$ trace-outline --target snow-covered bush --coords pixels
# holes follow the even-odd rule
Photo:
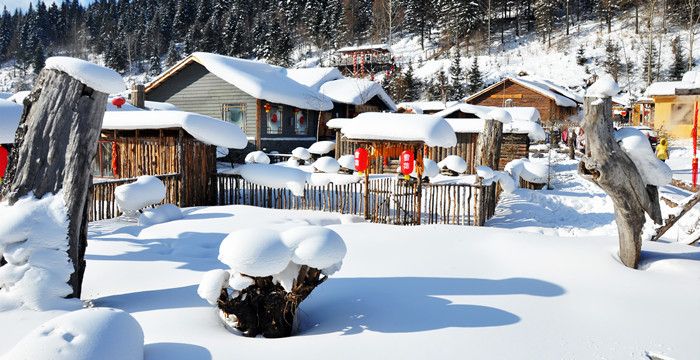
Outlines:
[[[248,153],[245,158],[245,163],[249,164],[253,163],[260,164],[270,164],[270,160],[269,156],[262,151],[254,151],[249,153]]]
[[[64,298],[72,293],[72,289],[67,283],[74,270],[67,253],[68,247],[68,220],[62,191],[54,195],[47,195],[38,200],[31,193],[20,199],[12,206],[0,203],[0,254],[8,262],[0,268],[0,311],[19,308],[42,311],[56,309],[76,309],[82,305],[78,300]]]
[[[141,226],[149,226],[181,219],[183,218],[183,215],[181,209],[175,205],[171,204],[165,204],[152,209],[144,210],[142,214],[138,217],[138,224]]]
[[[449,155],[437,164],[440,170],[448,170],[452,172],[451,176],[452,175],[462,174],[467,171],[467,165],[466,161],[462,158],[456,155]]]
[[[331,157],[325,156],[316,160],[312,165],[315,170],[319,172],[328,173],[337,173],[340,169],[340,165],[337,160]]]
[[[311,154],[319,155],[323,155],[327,154],[331,152],[335,149],[335,142],[333,141],[320,141],[311,145],[308,150]]]
[[[230,268],[229,270],[212,270],[205,274],[198,289],[198,295],[211,304],[218,306],[238,330],[246,336],[282,337],[291,335],[297,307],[314,289],[340,268],[347,250],[344,242],[338,234],[328,228],[317,226],[303,226],[280,232],[270,229],[247,229],[230,233],[220,245],[219,260]]]
[[[148,206],[157,204],[163,201],[166,195],[166,190],[165,186],[161,180],[154,176],[139,176],[135,182],[118,186],[114,189],[115,198],[118,208],[123,212],[127,214],[134,214],[140,210]]]
[[[648,138],[639,130],[635,128],[625,127],[614,132],[614,139],[618,142],[622,149],[634,163],[642,178],[645,184],[649,185],[662,186],[671,182],[672,178],[672,170],[666,163],[658,159],[650,146]]]
[[[341,168],[341,171],[345,172],[350,173],[354,172],[355,168],[355,159],[353,155],[343,155],[337,160]]]
[[[304,188],[307,181],[308,173],[296,168],[266,164],[261,164],[255,163],[237,166],[230,172],[241,176],[246,180],[257,185],[280,189],[285,188],[289,189],[295,196],[303,196],[304,192]]]
[[[48,321],[32,331],[19,341],[11,351],[5,355],[4,359],[61,360],[142,360],[144,356],[144,334],[138,322],[130,315],[122,310],[107,308],[88,308],[64,314]]]

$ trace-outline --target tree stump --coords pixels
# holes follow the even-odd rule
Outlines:
[[[575,131],[571,131],[571,135],[569,135],[567,143],[568,147],[569,157],[572,160],[576,159],[575,158],[575,150],[577,138],[576,132]]]
[[[479,136],[477,142],[477,147],[475,160],[477,165],[487,166],[494,170],[498,170],[500,160],[501,148],[503,137],[503,123],[499,121],[491,119],[484,120],[484,130]],[[492,211],[492,204],[495,205],[496,191],[495,186],[483,192],[484,196],[482,201],[490,207],[487,213]],[[486,215],[478,219],[478,226],[484,226],[486,219]]]
[[[89,187],[92,182],[91,165],[95,155],[108,95],[90,88],[64,72],[45,68],[38,76],[33,89],[24,102],[24,110],[16,135],[16,145],[12,151],[3,196],[12,206],[17,200],[32,192],[38,199],[49,193],[56,193],[62,189],[69,219],[67,238],[69,245],[68,256],[75,270],[68,283],[74,291],[69,297],[80,298],[83,275],[85,268],[84,256],[87,244],[88,206]]]
[[[618,226],[619,246],[619,255],[623,264],[631,268],[637,268],[640,258],[642,241],[641,237],[646,213],[657,223],[661,222],[660,204],[656,192],[656,187],[652,186],[648,189],[635,165],[614,139],[613,135],[612,110],[612,102],[610,97],[601,99],[586,97],[584,104],[584,115],[583,128],[587,135],[586,144],[587,155],[582,158],[578,167],[580,174],[600,187],[610,196],[613,201],[615,212],[615,218]]]

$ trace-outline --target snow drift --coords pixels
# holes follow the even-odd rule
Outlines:
[[[116,203],[119,209],[123,212],[136,212],[148,206],[154,205],[162,202],[166,195],[166,190],[165,186],[161,180],[154,176],[139,176],[135,182],[118,186],[114,189]]]

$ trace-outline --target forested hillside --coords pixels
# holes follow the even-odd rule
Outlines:
[[[67,0],[60,4],[36,2],[28,9],[11,13],[5,9],[0,19],[0,57],[7,74],[0,81],[4,90],[21,90],[30,85],[31,73],[40,69],[46,56],[61,55],[95,59],[125,75],[154,76],[192,51],[208,51],[240,57],[261,59],[278,65],[323,64],[323,58],[339,47],[368,43],[388,43],[394,51],[401,80],[392,90],[400,100],[423,98],[455,98],[476,90],[511,66],[511,72],[519,70],[512,67],[511,60],[523,51],[558,52],[563,64],[575,58],[580,69],[573,71],[580,77],[581,70],[602,69],[618,77],[626,75],[629,91],[657,79],[676,78],[693,62],[694,28],[700,15],[700,0],[622,0],[522,0],[172,0],[99,0],[87,6]],[[597,44],[581,41],[581,36],[590,36],[594,24]],[[629,35],[635,42],[626,47]],[[447,84],[458,84],[447,91]],[[446,62],[452,62],[452,72],[448,68]]]

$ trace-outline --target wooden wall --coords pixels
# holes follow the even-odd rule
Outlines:
[[[467,172],[470,174],[475,174],[475,169],[476,147],[479,134],[473,133],[457,133],[457,146],[448,148],[438,147],[430,147],[426,153],[426,157],[436,162],[439,162],[449,155],[456,155],[462,157],[467,163],[468,168]]]
[[[499,161],[499,170],[503,170],[506,164],[511,161],[516,159],[527,158],[529,157],[529,150],[530,140],[527,134],[519,134],[507,133],[503,135],[503,139],[501,147],[501,155]]]

